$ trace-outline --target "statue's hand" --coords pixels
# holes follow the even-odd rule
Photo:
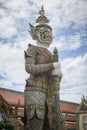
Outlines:
[[[57,68],[52,71],[52,75],[55,76],[62,77],[62,75],[63,75],[60,67],[58,68]]]
[[[60,63],[59,62],[55,62],[53,63],[54,69],[60,68]]]

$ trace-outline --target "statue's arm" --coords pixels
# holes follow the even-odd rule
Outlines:
[[[25,68],[27,72],[27,73],[37,75],[35,74],[39,74],[52,71],[54,68],[52,63],[46,64],[35,64],[35,58],[31,56],[30,56],[26,58],[25,61]]]
[[[25,71],[26,69],[27,73],[32,74],[34,75],[43,73],[52,71],[54,69],[53,64],[54,63],[44,64],[39,64],[37,63],[36,65],[37,53],[37,48],[34,46],[30,45],[28,49],[27,50],[26,52],[25,50]]]

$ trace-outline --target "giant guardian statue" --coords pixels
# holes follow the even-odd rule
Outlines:
[[[25,108],[26,122],[25,126],[27,130],[59,130],[60,124],[62,121],[62,117],[60,109],[60,99],[59,97],[60,83],[62,75],[60,64],[58,61],[57,49],[55,47],[54,54],[51,53],[48,49],[53,40],[52,28],[48,25],[49,21],[47,17],[45,16],[45,12],[43,6],[39,12],[39,15],[35,22],[37,23],[34,27],[31,23],[29,32],[33,40],[36,40],[37,45],[35,45],[29,44],[27,49],[25,52],[25,69],[28,74],[29,74],[29,78],[26,81],[25,91],[24,93],[25,103]]]

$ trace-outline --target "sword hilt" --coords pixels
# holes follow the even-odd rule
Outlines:
[[[53,57],[53,61],[56,62],[58,62],[59,61],[58,52],[57,48],[55,46],[53,53],[54,53]]]

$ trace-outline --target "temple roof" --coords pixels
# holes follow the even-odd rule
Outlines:
[[[0,88],[0,95],[2,95],[9,104],[15,105],[19,102],[17,101],[20,100],[20,105],[23,106],[24,106],[24,93],[23,92],[11,90],[3,88]],[[79,105],[80,104],[70,102],[64,101],[61,100],[60,106],[62,111],[64,112],[75,113]]]
[[[24,93],[22,92],[11,90],[3,88],[0,88],[0,95],[4,96],[3,97],[9,104],[14,106],[17,105],[18,101],[19,98],[20,102],[20,107],[18,111],[19,115],[23,115],[24,113],[24,108],[23,110],[24,106]],[[67,113],[66,122],[68,128],[71,129],[75,129],[76,127],[76,112],[79,105],[79,104],[66,101],[62,101],[61,99],[60,106],[61,110],[63,113]]]
[[[1,88],[0,89],[0,95],[2,95],[5,100],[10,104],[12,105],[16,105],[18,102],[19,99],[20,101],[20,105],[23,106],[24,106],[24,93],[22,92],[20,92],[12,90]]]

